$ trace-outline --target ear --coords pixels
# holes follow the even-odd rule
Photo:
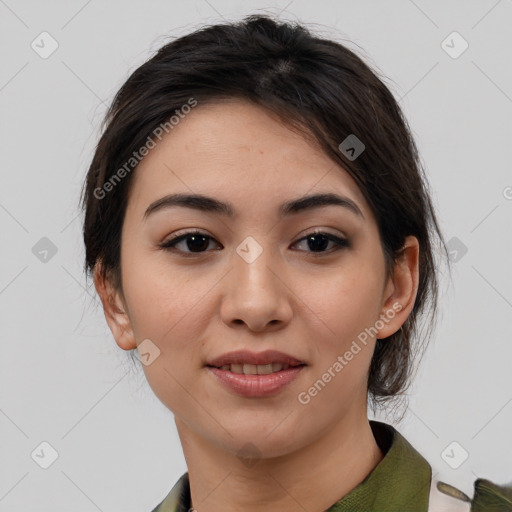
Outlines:
[[[408,236],[401,250],[400,255],[396,261],[394,270],[388,280],[383,296],[383,306],[381,312],[380,318],[383,322],[377,322],[380,324],[385,323],[384,327],[378,330],[377,339],[381,339],[389,337],[400,329],[407,319],[414,306],[419,284],[419,243],[416,237],[412,236]]]
[[[118,346],[124,350],[131,350],[136,348],[137,346],[130,319],[127,312],[127,308],[121,291],[115,288],[110,278],[104,275],[101,263],[96,263],[94,270],[94,282],[96,290],[101,300],[103,307],[106,320],[109,327]]]

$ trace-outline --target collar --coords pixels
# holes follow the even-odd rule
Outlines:
[[[340,500],[331,506],[326,512],[395,512],[399,510],[408,510],[408,512],[427,512],[428,506],[432,471],[430,465],[394,427],[382,422],[370,420],[370,425],[377,443],[384,454],[383,458],[364,480]],[[163,501],[151,512],[188,512],[191,507],[189,478],[187,473],[183,474]]]

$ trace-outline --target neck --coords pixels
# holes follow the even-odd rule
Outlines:
[[[366,414],[361,414],[356,418],[345,418],[321,438],[297,451],[279,457],[258,459],[253,465],[243,463],[237,455],[222,449],[198,434],[176,417],[176,423],[188,469],[193,509],[199,512],[233,512],[243,510],[247,512],[258,511],[275,512],[285,510],[306,510],[314,512],[322,512],[338,501],[363,481],[382,459],[383,455],[374,437]]]

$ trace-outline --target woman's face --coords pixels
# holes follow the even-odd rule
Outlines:
[[[250,441],[263,457],[283,455],[315,441],[346,418],[366,415],[367,376],[376,338],[385,338],[399,329],[413,306],[416,275],[386,282],[384,262],[376,221],[351,176],[312,145],[257,106],[234,100],[196,107],[144,158],[135,172],[122,232],[121,261],[123,295],[117,294],[118,312],[107,318],[119,346],[129,351],[140,344],[144,371],[151,388],[184,427],[223,450],[235,453]],[[266,377],[232,375],[240,371],[267,373],[272,367],[238,366],[215,370],[207,365],[224,354],[242,350],[258,355],[269,350],[279,351],[304,363],[299,369],[283,370]],[[332,194],[344,198],[344,205],[307,202],[282,213],[283,205],[318,194]],[[176,194],[201,195],[212,199],[207,203],[198,201],[177,205],[163,199]],[[188,237],[167,248],[160,247],[173,237],[196,231],[208,237]],[[205,207],[219,203],[229,205],[230,216],[222,208]],[[235,387],[218,378],[220,374],[239,383]],[[318,230],[323,236],[307,237]],[[283,377],[287,384],[275,386]]]

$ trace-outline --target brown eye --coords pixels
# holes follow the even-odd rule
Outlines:
[[[192,231],[194,232],[185,233],[172,238],[160,245],[163,249],[176,250],[186,253],[200,253],[205,252],[208,247],[210,242],[213,238],[199,231]],[[184,241],[186,250],[180,248],[176,249],[176,246]]]
[[[320,254],[327,252],[331,253],[342,248],[350,247],[349,242],[345,239],[336,236],[326,232],[317,231],[308,234],[299,240],[296,244],[303,241],[306,241],[308,248],[313,249],[309,252]],[[333,250],[327,251],[326,250],[330,242],[334,244]]]

